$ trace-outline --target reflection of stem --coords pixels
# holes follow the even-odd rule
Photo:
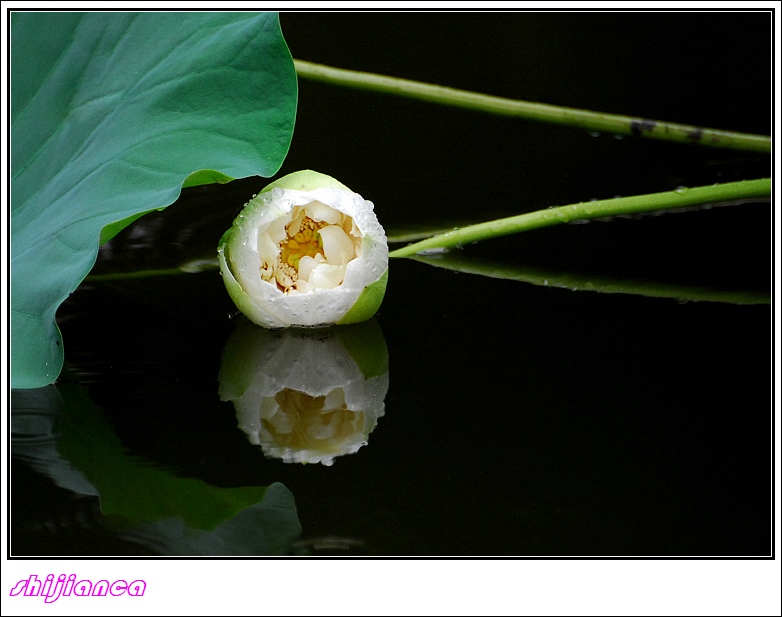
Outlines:
[[[408,257],[426,250],[450,248],[478,241],[575,221],[680,208],[707,203],[753,198],[769,198],[771,190],[770,178],[755,180],[748,180],[687,189],[683,187],[673,191],[586,202],[541,210],[461,228],[420,241],[390,252],[389,257]]]
[[[219,269],[219,263],[216,257],[213,259],[203,259],[185,263],[180,266],[166,269],[156,269],[99,274],[89,275],[85,278],[85,282],[101,282],[167,276],[183,274],[190,274]]]
[[[561,272],[531,267],[506,265],[468,258],[459,252],[428,256],[417,256],[412,259],[437,267],[494,278],[527,282],[535,285],[564,288],[576,291],[592,291],[604,293],[617,293],[676,299],[682,301],[706,301],[739,304],[770,304],[770,294],[757,291],[735,291],[680,285],[661,282],[614,279],[610,277]]]
[[[709,146],[763,152],[770,152],[770,137],[766,136],[719,130],[647,119],[544,104],[493,96],[376,74],[335,68],[300,60],[293,60],[299,77],[331,84],[385,93],[479,111],[577,127],[587,130],[622,135],[632,135],[661,140],[693,143]]]

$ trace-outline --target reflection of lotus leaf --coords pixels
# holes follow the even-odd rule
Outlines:
[[[371,323],[325,330],[273,332],[248,324],[240,325],[229,340],[224,351],[221,371],[220,397],[235,404],[239,425],[253,444],[261,446],[266,456],[290,462],[319,462],[330,466],[336,456],[354,453],[367,443],[368,436],[384,413],[384,398],[388,388],[387,350],[377,323]],[[385,368],[381,375],[366,368]]]
[[[54,481],[56,485],[80,495],[98,496],[102,513],[111,521],[109,528],[120,537],[145,546],[162,555],[285,555],[291,544],[301,533],[293,495],[279,482],[269,486],[215,487],[195,478],[180,477],[167,470],[150,465],[150,461],[132,455],[125,449],[84,386],[76,384],[61,384],[44,388],[13,391],[12,426],[12,455]]]
[[[181,518],[188,527],[208,531],[233,517],[242,510],[261,501],[268,487],[262,486],[251,486],[224,488],[211,485],[197,478],[180,477],[165,469],[150,465],[147,460],[129,453],[90,397],[86,388],[77,384],[63,384],[56,386],[65,401],[66,413],[62,423],[63,433],[57,445],[62,457],[81,472],[98,491],[102,513],[123,523],[136,525],[174,517]]]

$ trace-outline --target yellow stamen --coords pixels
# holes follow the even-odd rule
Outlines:
[[[330,225],[324,221],[316,221],[308,216],[303,216],[300,212],[285,228],[286,236],[279,244],[280,252],[275,263],[269,263],[265,262],[261,264],[261,277],[266,281],[275,282],[280,290],[285,293],[295,288],[299,275],[299,267],[301,259],[306,256],[314,259],[318,254],[325,260],[323,240],[318,231]],[[351,227],[353,224],[349,218]]]
[[[317,222],[306,216],[301,220],[297,220],[288,225],[286,229],[289,235],[279,243],[280,251],[278,264],[270,264],[270,270],[274,272],[273,276],[264,277],[265,281],[274,278],[282,292],[288,292],[294,285],[298,279],[298,269],[301,258],[307,256],[314,258],[319,254],[323,257],[323,246],[318,230],[326,226],[326,222]],[[299,229],[291,238],[290,233],[294,229]],[[262,275],[266,271],[262,270]]]

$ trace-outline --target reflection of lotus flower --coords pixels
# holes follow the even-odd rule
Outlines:
[[[224,282],[237,307],[252,321],[265,327],[312,326],[355,323],[370,319],[380,305],[385,291],[388,266],[388,249],[385,234],[373,211],[373,205],[331,177],[311,171],[300,171],[286,176],[272,183],[250,201],[220,242],[218,253]]]
[[[220,378],[220,398],[232,401],[236,409],[239,425],[253,444],[261,446],[266,456],[292,462],[332,464],[335,456],[354,453],[367,443],[368,436],[384,412],[384,398],[388,388],[388,354],[378,323],[373,321],[364,324],[323,330],[272,332],[247,324],[240,325],[228,341],[223,354]]]

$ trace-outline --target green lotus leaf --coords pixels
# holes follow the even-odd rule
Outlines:
[[[295,117],[297,93],[296,73],[275,13],[119,13],[19,12],[12,15],[11,42],[12,218],[12,386],[30,389],[56,380],[63,362],[62,341],[54,319],[57,308],[87,274],[96,260],[99,245],[144,213],[167,206],[177,198],[182,187],[255,175],[269,177],[278,171],[289,149]]]

